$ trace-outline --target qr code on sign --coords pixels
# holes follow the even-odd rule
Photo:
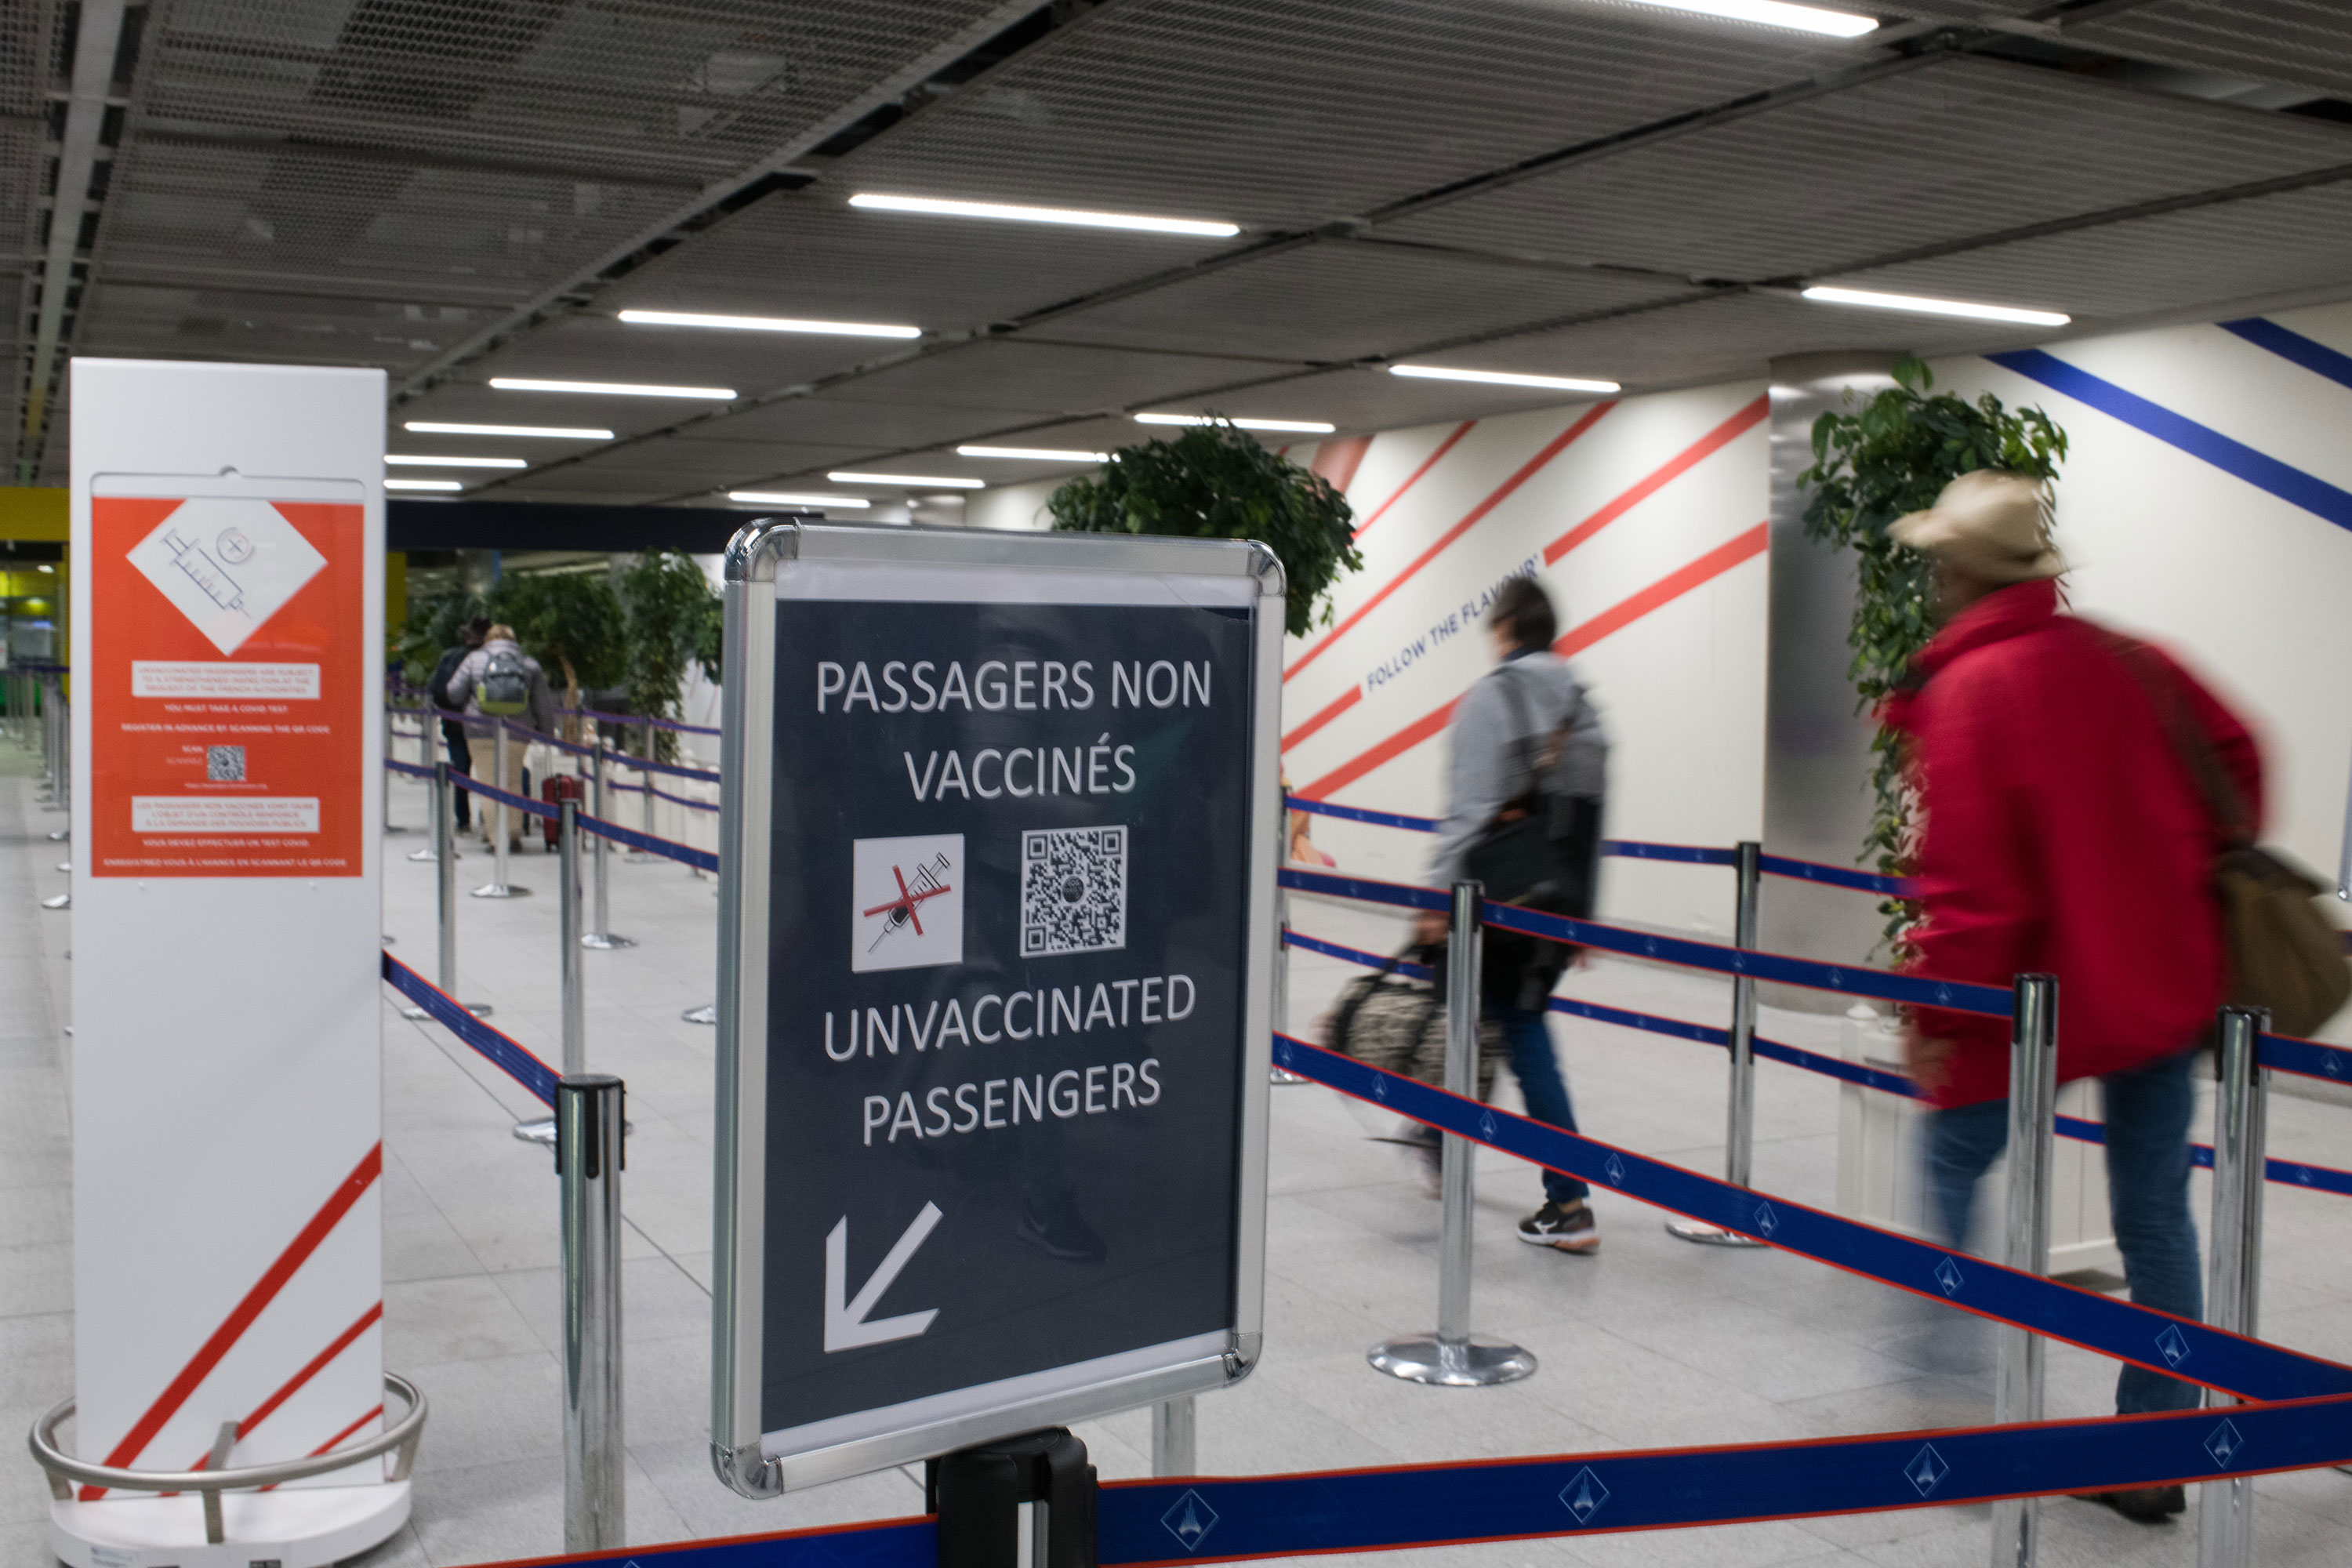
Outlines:
[[[243,745],[211,745],[206,747],[206,777],[209,782],[243,782],[247,779],[246,749]]]
[[[1021,892],[1021,953],[1025,957],[1118,950],[1125,948],[1128,837],[1124,826],[1034,830],[1024,832]]]

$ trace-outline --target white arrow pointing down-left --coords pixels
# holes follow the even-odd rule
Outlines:
[[[845,1214],[826,1237],[824,1351],[829,1353],[922,1335],[939,1312],[934,1309],[869,1321],[866,1317],[943,1216],[941,1210],[929,1202],[895,1244],[854,1299],[846,1299],[847,1217]]]

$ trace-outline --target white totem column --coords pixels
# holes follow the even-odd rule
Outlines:
[[[380,371],[78,359],[72,365],[73,1076],[76,1454],[83,1460],[147,1470],[242,1468],[344,1447],[383,1430],[380,996],[384,377]],[[387,1538],[406,1520],[409,1488],[369,1464],[222,1500],[226,1539],[208,1545],[199,1499],[81,1487],[53,1510],[53,1545],[76,1568],[328,1563]]]

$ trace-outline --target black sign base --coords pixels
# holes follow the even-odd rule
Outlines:
[[[928,1461],[926,1470],[927,1508],[938,1516],[939,1568],[1097,1568],[1096,1475],[1084,1445],[1066,1429],[1056,1426],[960,1450]],[[1037,1503],[1029,1561],[1021,1562],[1019,1509],[1023,1503]]]

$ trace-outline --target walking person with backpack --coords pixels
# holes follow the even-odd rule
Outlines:
[[[1452,717],[1446,804],[1427,879],[1444,889],[1465,878],[1482,880],[1487,899],[1588,919],[1595,893],[1608,741],[1597,712],[1568,664],[1550,651],[1558,626],[1549,598],[1532,577],[1513,577],[1501,587],[1486,618],[1498,664],[1464,694]],[[1482,1014],[1499,1026],[1530,1118],[1572,1132],[1577,1125],[1548,1026],[1549,994],[1571,953],[1562,944],[1489,929],[1483,940]],[[1583,1181],[1546,1169],[1543,1205],[1517,1227],[1521,1240],[1580,1255],[1596,1250],[1600,1238]],[[1446,916],[1427,910],[1417,920],[1419,942],[1435,946],[1446,941]]]
[[[2050,497],[2040,479],[1981,469],[1955,479],[1930,510],[1896,520],[1891,535],[1932,561],[1941,626],[1882,715],[1906,741],[1925,824],[1916,857],[1922,922],[1913,938],[1917,970],[1931,976],[2007,987],[2020,973],[2049,972],[2058,977],[2057,1079],[2101,1079],[2112,1223],[2134,1302],[2195,1321],[2202,1312],[2199,1250],[2189,1201],[2195,1053],[2232,985],[2216,863],[2229,876],[2232,846],[2246,856],[2263,804],[2262,762],[2249,728],[2166,654],[2066,612],[2058,580],[2068,565],[2049,539]],[[1976,1184],[2008,1142],[2009,1028],[2001,1020],[1918,1009],[1906,1037],[1911,1073],[1932,1098],[1925,1156],[1932,1219],[1955,1248],[1966,1244]],[[2119,1415],[2194,1408],[2202,1397],[2198,1386],[2126,1363],[2116,1389]],[[2134,1521],[2156,1524],[2185,1510],[2179,1485],[2087,1494]]]
[[[453,773],[470,777],[472,771],[472,756],[465,721],[446,716],[459,710],[460,702],[450,695],[448,685],[463,660],[484,643],[491,623],[487,616],[475,616],[459,628],[460,642],[443,651],[427,685],[428,699],[444,716],[439,723]],[[454,791],[454,820],[460,834],[471,831],[470,795],[461,787]]]
[[[500,623],[487,627],[482,644],[461,661],[447,683],[452,705],[495,721],[516,720],[545,733],[554,731],[555,709],[551,689],[541,663],[520,650],[512,628]],[[522,737],[509,736],[506,752],[505,776],[493,782],[510,794],[521,795],[525,742]],[[520,848],[520,826],[509,809],[483,812],[482,833],[487,843],[497,830],[495,821],[504,819],[510,850]],[[498,748],[487,748],[494,759]]]

